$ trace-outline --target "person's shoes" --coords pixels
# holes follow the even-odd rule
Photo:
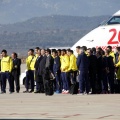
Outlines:
[[[41,93],[45,93],[45,91],[43,90],[41,91],[39,92]]]
[[[33,93],[40,93],[40,91],[36,91]]]
[[[59,94],[60,94],[60,90],[59,92],[58,90],[54,93]]]
[[[19,91],[16,91],[16,93],[19,93]]]
[[[83,95],[91,95],[91,93],[86,93]]]
[[[76,94],[79,95],[84,95],[84,93],[78,93],[80,94]]]
[[[62,93],[63,94],[65,94],[65,90],[63,88]]]
[[[27,90],[25,91],[22,92],[24,93],[29,93],[29,91]]]
[[[0,95],[1,94],[5,94],[6,92],[1,91]]]
[[[9,94],[10,94],[14,93],[10,91]]]
[[[65,90],[67,91],[64,91],[64,94],[69,94],[69,90]]]
[[[35,92],[34,91],[34,90],[30,90],[29,93]]]

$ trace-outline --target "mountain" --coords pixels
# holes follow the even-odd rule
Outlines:
[[[10,52],[16,51],[23,55],[23,54],[27,53],[27,50],[31,48],[35,48],[37,46],[47,48],[47,47],[60,46],[71,46],[76,42],[83,36],[89,32],[91,30],[98,26],[100,22],[106,19],[108,19],[109,16],[89,17],[85,17],[69,16],[57,15],[53,15],[55,16],[38,17],[32,18],[26,21],[17,23],[4,25],[0,25],[0,45],[1,45],[0,49],[6,49]]]
[[[1,25],[0,28],[0,33],[4,33],[5,31],[14,33],[15,32],[26,32],[37,31],[54,30],[58,29],[63,30],[78,29],[85,30],[89,30],[94,28],[99,25],[101,21],[108,19],[109,16],[87,17],[71,16],[55,15],[52,16],[40,17],[38,17],[32,18],[24,22],[15,23],[13,24]]]
[[[88,17],[92,16],[111,15],[120,9],[120,0],[0,0],[0,24],[4,24],[20,22],[26,21],[26,20],[37,16],[37,17],[54,15],[58,15],[77,16],[88,16]]]

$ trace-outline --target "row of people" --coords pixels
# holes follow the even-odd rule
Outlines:
[[[107,92],[114,93],[115,91],[115,73],[117,73],[116,76],[118,79],[118,83],[119,85],[120,73],[120,63],[119,56],[120,50],[119,46],[117,49],[117,53],[112,52],[112,47],[108,46],[106,50],[104,52],[101,48],[95,49],[96,48],[88,49],[84,46],[83,47],[77,46],[76,51],[78,54],[77,59],[76,57],[73,53],[73,51],[69,49],[68,50],[62,49],[64,50],[53,50],[51,51],[50,49],[44,50],[46,49],[41,49],[38,47],[35,48],[35,55],[33,49],[29,49],[28,54],[28,56],[26,60],[26,64],[27,68],[25,85],[26,89],[23,93],[31,93],[35,91],[35,93],[43,93],[47,91],[49,92],[49,87],[57,93],[61,93],[68,94],[70,91],[72,83],[73,84],[79,84],[79,86],[78,90],[80,94],[84,94],[85,93],[89,94],[90,90],[93,94],[100,93],[109,93]],[[2,53],[1,66],[1,93],[6,93],[6,79],[8,79],[9,85],[9,89],[10,93],[14,92],[14,80],[16,84],[16,92],[19,92],[20,88],[19,82],[20,70],[21,60],[17,58],[17,54],[13,53],[11,57],[7,55],[7,51],[3,49]],[[34,90],[34,79],[36,82],[36,90]],[[31,89],[30,91],[28,90]]]
[[[20,89],[19,77],[21,73],[20,74],[21,70],[20,72],[21,67],[20,69],[21,65],[21,59],[17,58],[17,53],[13,53],[12,52],[11,57],[7,55],[7,51],[6,50],[2,50],[1,55],[2,59],[1,57],[0,64],[1,62],[0,67],[0,72],[1,70],[0,74],[0,78],[1,90],[2,95],[4,93],[6,93],[6,82],[8,79],[9,85],[9,92],[12,93],[15,91],[14,83],[15,81],[16,88],[16,92],[19,93]]]
[[[115,91],[115,87],[114,83],[115,77],[115,68],[120,65],[116,64],[115,65],[116,58],[112,50],[111,46],[108,46],[108,49],[104,51],[100,48],[96,49],[95,48],[91,49],[86,49],[86,47],[81,47],[77,46],[76,49],[77,54],[78,52],[78,57],[76,58],[72,50],[68,49],[69,50],[62,49],[64,50],[52,50],[51,54],[51,50],[47,49],[47,50],[42,49],[42,50],[36,48],[36,56],[34,56],[34,50],[30,49],[28,53],[28,57],[26,61],[28,67],[27,76],[26,91],[23,92],[28,92],[29,86],[29,82],[27,81],[31,80],[32,88],[29,92],[33,92],[34,90],[34,69],[35,71],[35,78],[37,83],[36,92],[36,93],[43,92],[44,92],[45,86],[45,80],[49,80],[50,79],[50,75],[45,73],[47,70],[54,74],[55,78],[55,81],[53,81],[53,86],[56,93],[63,93],[68,94],[70,89],[71,84],[73,84],[77,82],[79,82],[79,93],[82,94],[85,92],[89,94],[90,90],[93,94],[98,93],[109,93],[107,92],[114,93]]]

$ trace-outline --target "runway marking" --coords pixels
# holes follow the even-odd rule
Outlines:
[[[72,115],[67,115],[62,118],[69,118],[75,116],[80,116],[82,114],[76,114]]]
[[[33,115],[31,116],[36,115],[44,116],[48,118],[67,118],[80,116],[81,114],[65,115],[55,115],[47,113],[25,113],[27,114],[21,113],[22,114],[16,113],[6,114],[2,114],[1,112],[0,116],[26,116],[29,115],[29,116]]]
[[[113,116],[115,115],[113,115],[106,115],[108,116],[103,116],[96,119],[99,119],[107,118]]]

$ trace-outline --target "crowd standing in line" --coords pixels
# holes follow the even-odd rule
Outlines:
[[[77,46],[76,51],[78,55],[76,57],[71,49],[66,49],[68,50],[62,49],[63,50],[58,49],[58,50],[54,49],[50,50],[51,49],[41,49],[38,47],[35,48],[35,50],[31,49],[28,50],[28,56],[26,59],[26,64],[27,72],[26,70],[25,91],[22,92],[24,93],[44,93],[47,95],[53,95],[54,93],[59,94],[78,94],[82,95],[87,94],[109,94],[120,93],[120,47],[116,47],[116,52],[113,52],[111,46],[108,46],[106,50],[102,50],[101,48],[88,48],[85,46],[79,47],[81,46]],[[20,90],[20,83],[19,83],[21,60],[18,58],[17,53],[12,53],[11,57],[7,55],[7,51],[2,49],[1,56],[2,54],[1,65],[0,81],[1,85],[1,94],[6,93],[6,82],[8,79],[9,85],[9,92],[11,93],[15,92],[15,87],[18,94]],[[36,86],[33,85],[36,80]]]

